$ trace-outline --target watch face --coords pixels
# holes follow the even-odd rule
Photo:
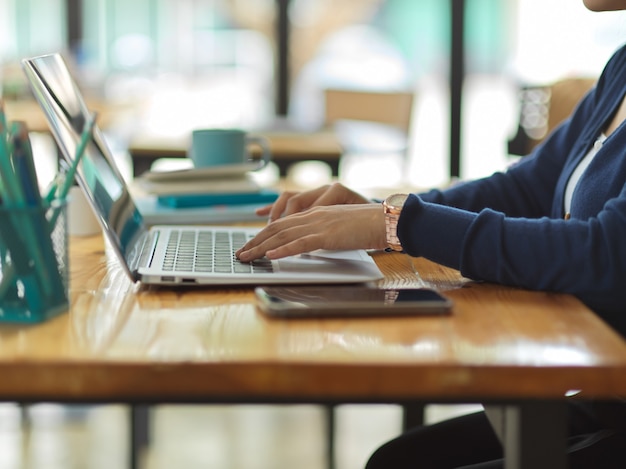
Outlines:
[[[387,205],[394,207],[401,208],[404,204],[408,196],[405,194],[395,194],[390,196],[389,196],[386,201]]]

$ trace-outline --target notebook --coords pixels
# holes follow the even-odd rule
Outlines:
[[[130,278],[146,284],[167,285],[208,285],[328,283],[360,283],[382,278],[382,274],[369,254],[363,250],[341,251],[317,251],[276,261],[264,259],[251,263],[240,263],[232,253],[257,233],[258,229],[228,226],[158,225],[148,227],[138,209],[104,139],[102,131],[95,125],[93,136],[78,167],[76,178],[99,220],[105,234]],[[74,157],[81,133],[90,114],[83,97],[63,58],[58,53],[23,60],[22,65],[35,96],[46,116],[51,130],[64,158],[70,162]]]

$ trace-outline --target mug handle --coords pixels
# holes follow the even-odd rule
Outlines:
[[[266,137],[262,136],[246,136],[246,145],[254,144],[258,145],[262,151],[261,159],[261,163],[257,170],[265,167],[271,160],[272,155],[270,148],[269,141]]]

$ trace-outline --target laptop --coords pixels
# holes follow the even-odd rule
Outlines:
[[[240,285],[338,283],[358,283],[381,279],[382,274],[369,254],[363,250],[339,251],[318,251],[274,261],[264,259],[251,263],[241,263],[234,257],[234,252],[257,233],[259,229],[225,226],[162,225],[148,226],[139,211],[105,141],[104,134],[96,125],[76,174],[76,179],[100,222],[104,232],[129,277],[135,282],[154,285]],[[66,162],[72,162],[81,134],[90,114],[83,97],[63,58],[58,53],[23,60],[22,65],[36,99],[46,115],[52,133]]]

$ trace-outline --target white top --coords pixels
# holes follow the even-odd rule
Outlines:
[[[581,161],[571,175],[565,190],[564,201],[564,213],[569,214],[571,210],[571,202],[574,191],[582,175],[598,152],[607,138],[607,136],[602,132],[595,142],[593,146]]]

